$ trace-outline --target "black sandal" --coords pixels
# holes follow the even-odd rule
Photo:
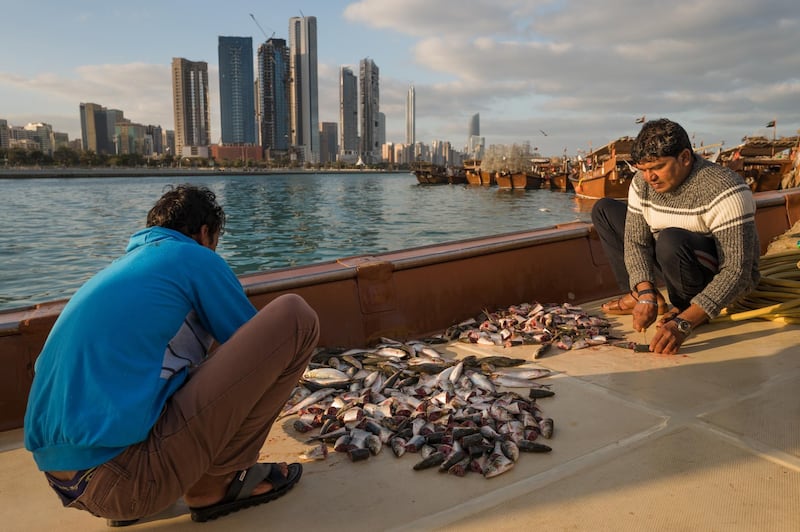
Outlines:
[[[283,476],[280,466],[275,463],[258,463],[245,470],[239,471],[234,478],[222,500],[215,504],[203,507],[190,508],[192,520],[198,522],[203,522],[217,518],[239,510],[269,502],[286,494],[299,480],[302,474],[302,465],[298,463],[289,464],[287,476]],[[265,481],[273,485],[271,490],[263,494],[250,496],[252,492],[258,484]]]

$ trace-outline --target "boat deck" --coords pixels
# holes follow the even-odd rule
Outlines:
[[[560,372],[547,380],[557,395],[538,401],[543,411],[556,422],[551,454],[523,454],[512,471],[488,480],[474,473],[461,478],[431,470],[413,471],[414,455],[397,458],[389,451],[355,464],[344,455],[333,453],[324,461],[306,462],[304,477],[294,490],[281,499],[204,524],[193,523],[181,501],[158,517],[129,528],[171,530],[364,530],[647,530],[800,530],[800,434],[798,430],[800,375],[800,326],[754,320],[742,322],[719,322],[700,327],[676,356],[658,356],[605,345],[565,352],[554,349],[534,364]],[[21,443],[21,430],[0,433],[0,512],[5,530],[107,530],[105,521],[61,506]],[[269,460],[295,461],[308,447],[287,418],[277,423],[264,449]],[[532,359],[533,347],[494,348],[452,342],[446,349],[453,356],[500,354]],[[630,316],[612,317],[615,333],[641,343],[642,333],[632,333]],[[582,307],[599,315],[599,301]]]

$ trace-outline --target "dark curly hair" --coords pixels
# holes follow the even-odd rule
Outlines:
[[[631,151],[631,157],[634,164],[652,161],[661,157],[676,157],[686,149],[692,150],[691,140],[684,128],[675,122],[663,118],[645,123],[633,143]]]
[[[199,233],[203,225],[208,225],[212,235],[218,231],[222,234],[225,223],[225,214],[223,208],[217,203],[215,194],[209,188],[185,184],[181,184],[176,186],[168,185],[165,192],[148,213],[146,227],[158,226],[178,231],[190,237]]]

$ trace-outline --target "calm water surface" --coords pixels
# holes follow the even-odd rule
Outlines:
[[[123,253],[130,235],[145,226],[146,213],[168,184],[183,182],[206,185],[216,193],[228,216],[226,230],[217,250],[239,275],[272,269],[333,260],[353,255],[372,254],[438,243],[549,226],[575,220],[589,221],[586,205],[580,205],[573,194],[546,190],[510,191],[484,187],[452,186],[419,186],[412,174],[355,173],[351,174],[302,174],[235,176],[34,179],[0,179],[2,206],[0,210],[0,311],[70,296],[85,280]]]

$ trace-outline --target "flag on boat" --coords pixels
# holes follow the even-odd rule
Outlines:
[[[636,123],[638,124],[646,122],[645,121],[645,115],[642,115],[642,116],[636,119],[635,122]]]
[[[773,120],[767,123],[765,127],[768,128],[774,127],[776,126],[776,122],[777,121]]]

